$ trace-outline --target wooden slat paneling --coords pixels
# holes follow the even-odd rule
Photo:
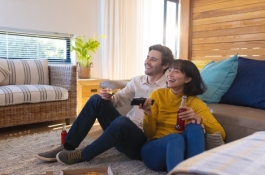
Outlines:
[[[265,60],[265,0],[253,0],[249,1],[235,0],[225,1],[227,0],[218,0],[214,1],[210,0],[192,0],[191,4],[193,8],[192,10],[191,29],[191,60],[208,60],[210,59],[218,61],[228,58],[237,53],[241,56],[253,59],[261,60]]]
[[[193,13],[203,12],[208,11],[216,10],[222,8],[228,8],[241,6],[246,5],[252,4],[254,3],[265,2],[265,0],[244,0],[246,1],[240,0],[230,0],[232,1],[227,1],[218,3],[214,3],[202,6],[196,7],[193,8]],[[211,2],[213,2],[212,0]]]
[[[193,16],[193,20],[205,18],[208,18],[220,16],[232,15],[233,14],[244,13],[248,12],[257,11],[265,9],[265,6],[263,4],[264,2],[260,3],[255,3],[242,6],[235,7],[223,9],[221,9],[210,11],[202,12],[198,13],[194,13]]]
[[[264,25],[265,23],[265,18],[259,18],[255,19],[241,20],[239,21],[227,22],[211,24],[204,25],[198,26],[193,26],[193,32],[200,31],[204,31],[217,30],[233,28],[244,27],[253,26]]]
[[[199,32],[195,32],[192,34],[193,38],[204,38],[218,36],[225,36],[237,34],[237,35],[242,34],[260,33],[265,32],[265,25],[261,25],[259,26],[255,26],[240,28],[236,28],[220,30],[204,31]]]
[[[211,56],[207,57],[191,57],[191,60],[213,60],[217,62],[218,61],[220,61],[231,57],[233,55],[229,55],[225,56],[217,57],[212,56],[211,58]],[[238,55],[240,56],[251,59],[260,60],[265,60],[265,56],[252,56],[242,55]]]
[[[207,50],[197,51],[193,51],[192,54],[194,57],[198,57],[211,56],[220,56],[233,55],[237,53],[241,55],[246,55],[251,56],[255,55],[260,56],[265,56],[265,54],[264,49],[246,49],[242,48],[240,49],[223,50]]]
[[[196,44],[192,45],[192,50],[206,50],[221,49],[221,48],[225,50],[231,49],[244,48],[250,49],[253,48],[263,48],[265,53],[265,42],[264,40],[262,41],[255,41],[237,42],[223,43],[219,43],[201,44]]]
[[[265,40],[265,33],[261,33],[257,34],[250,34],[242,35],[226,36],[215,37],[203,38],[198,38],[192,39],[192,43],[195,44],[213,43],[219,43],[228,42],[245,41],[250,41],[261,40]]]
[[[205,6],[206,5],[217,3],[228,1],[232,1],[230,0],[216,0],[212,1],[206,0],[193,0],[193,7]]]
[[[190,55],[190,45],[191,47],[190,40],[190,31],[191,33],[190,25],[191,7],[192,9],[191,5],[190,0],[180,0],[181,9],[180,12],[180,36],[179,54],[179,58],[185,59],[189,59]]]
[[[223,16],[208,18],[201,19],[195,20],[194,19],[192,24],[196,26],[196,25],[211,24],[223,22],[234,21],[244,20],[247,19],[264,18],[265,16],[265,10],[262,10],[258,11],[244,13],[236,14],[233,15]]]

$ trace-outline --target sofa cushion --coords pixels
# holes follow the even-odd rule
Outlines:
[[[7,85],[5,86],[0,86],[0,106],[4,106],[11,105],[26,103],[37,103],[41,102],[54,101],[67,100],[68,98],[68,91],[67,89],[55,86],[45,85]]]
[[[235,55],[229,58],[215,63],[211,63],[207,64],[203,70],[201,72],[201,76],[203,80],[207,87],[207,88],[206,92],[201,95],[197,96],[200,98],[206,103],[218,103],[221,99],[221,98],[227,91],[233,82],[237,73],[238,63],[238,57],[236,53]]]
[[[39,59],[25,60],[5,59],[0,59],[0,64],[2,68],[10,71],[11,75],[6,78],[1,83],[0,81],[0,85],[12,85],[31,84],[38,84],[47,85],[49,84],[48,67],[48,60],[46,59]]]
[[[264,91],[265,83],[265,61],[249,59],[247,58],[239,57],[238,62],[239,60],[238,71],[238,72],[233,83],[227,92],[222,98],[220,102],[221,103],[236,105],[256,108],[263,109],[265,109],[265,95]]]
[[[11,75],[11,72],[6,69],[5,69],[1,67],[0,68],[0,83],[4,80]]]

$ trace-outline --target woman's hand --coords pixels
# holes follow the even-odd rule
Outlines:
[[[104,88],[106,89],[101,89],[99,95],[103,98],[101,99],[108,100],[112,101],[112,97],[113,95],[108,92],[112,89],[108,88]]]
[[[201,126],[205,135],[206,131],[203,123],[200,123]],[[196,121],[194,120],[190,120],[192,121],[188,121],[186,124],[192,123],[196,123]],[[198,122],[197,124],[199,124]]]
[[[205,128],[202,122],[202,118],[194,112],[192,108],[186,107],[181,107],[179,108],[186,109],[186,111],[179,113],[179,118],[186,120],[187,120],[187,123],[185,124],[194,123],[199,124],[201,125],[204,132],[205,134]]]
[[[203,119],[192,110],[194,109],[184,106],[183,106],[179,108],[183,109],[187,110],[186,111],[179,113],[179,118],[184,119],[182,120],[192,121],[190,120],[195,120],[197,124],[201,124],[202,120]]]
[[[141,104],[139,105],[139,109],[143,109],[145,114],[147,115],[151,115],[151,111],[152,99],[150,98],[146,98],[146,99],[143,105]]]

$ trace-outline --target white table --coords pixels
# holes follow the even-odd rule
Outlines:
[[[249,136],[213,149],[200,154],[182,162],[171,171],[168,175],[193,174],[200,174],[207,175],[205,174],[226,175],[265,175],[265,131],[261,131],[253,134]]]

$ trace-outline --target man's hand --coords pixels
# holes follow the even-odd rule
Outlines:
[[[139,105],[139,109],[143,109],[145,114],[147,115],[151,115],[151,111],[152,99],[150,98],[146,98],[145,102],[142,106],[142,104]]]
[[[106,89],[101,89],[99,95],[103,98],[101,99],[108,100],[112,101],[112,97],[113,95],[108,92],[112,90],[109,88],[104,88]]]

